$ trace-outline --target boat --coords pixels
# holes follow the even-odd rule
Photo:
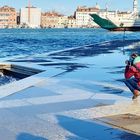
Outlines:
[[[117,12],[113,16],[107,12],[106,11],[106,16],[102,17],[101,15],[100,17],[100,13],[98,14],[92,14],[90,15],[95,23],[99,25],[102,28],[106,29],[110,31],[140,31],[140,17],[138,13],[139,13],[138,10],[138,2],[139,1],[135,0],[133,2],[133,12],[127,13],[126,12],[127,16],[123,17],[124,16],[118,16],[121,14]]]

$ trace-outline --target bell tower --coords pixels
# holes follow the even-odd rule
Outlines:
[[[31,5],[30,4],[30,0],[28,0],[28,22],[30,25],[30,11]]]
[[[138,0],[134,0],[133,3],[133,11],[134,13],[138,13]]]

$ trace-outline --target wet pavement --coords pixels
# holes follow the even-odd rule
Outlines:
[[[18,90],[14,89],[15,91],[10,94],[10,87],[8,91],[5,90],[5,96],[0,99],[0,131],[1,139],[6,140],[104,140],[102,139],[111,140],[139,140],[140,138],[139,121],[140,117],[139,111],[140,99],[134,101],[130,100],[132,95],[122,81],[123,80],[124,62],[127,58],[129,53],[138,46],[138,40],[132,40],[125,43],[121,41],[113,42],[106,42],[101,44],[81,47],[47,54],[43,56],[38,55],[38,56],[14,58],[6,61],[10,63],[32,65],[38,68],[46,69],[46,71],[35,76],[37,81],[30,79],[24,79],[24,84],[32,82],[35,84],[30,84],[29,86],[19,85]],[[125,55],[122,51],[122,45],[125,50]],[[8,92],[8,97],[6,94]],[[130,52],[129,46],[131,50]]]

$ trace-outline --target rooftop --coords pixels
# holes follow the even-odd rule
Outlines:
[[[7,6],[8,5],[4,5],[6,6],[0,7],[0,11],[5,11],[3,12],[11,11],[15,12],[17,10],[15,8]]]
[[[77,7],[76,11],[79,12],[96,12],[100,11],[99,7],[88,7],[84,6],[80,6],[78,7]]]
[[[59,13],[54,11],[52,11],[48,12],[42,13],[43,16],[54,16],[58,17],[63,16],[63,15]]]

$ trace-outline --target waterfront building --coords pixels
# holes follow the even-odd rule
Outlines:
[[[118,11],[117,13],[119,18],[126,19],[130,18],[132,16],[132,12],[128,11],[124,12],[120,12]]]
[[[16,27],[17,23],[17,19],[16,12],[15,8],[10,7],[8,6],[4,6],[0,8],[0,28],[12,28]]]
[[[134,17],[138,18],[138,0],[134,0],[133,3],[133,11],[132,12],[130,11],[117,11],[119,10],[113,11],[108,11],[108,7],[105,9],[101,9],[98,13],[99,16],[103,18],[107,18],[106,19],[110,18],[114,21],[115,20],[125,19],[129,19]]]
[[[64,16],[54,11],[51,12],[46,12],[41,14],[41,27],[44,28],[58,28],[59,18],[60,17]]]
[[[20,22],[21,26],[26,27],[26,26],[32,28],[39,28],[41,23],[41,8],[37,8],[32,6],[27,6],[29,7],[21,8],[20,13]]]
[[[124,12],[118,11],[108,11],[105,9],[101,9],[98,13],[99,16],[106,19],[110,18],[111,19],[115,20],[118,19],[116,20],[123,19],[127,19],[131,17],[132,15],[133,17],[132,12],[128,11]]]
[[[68,17],[67,27],[70,28],[76,28],[77,26],[76,20],[75,17],[71,16]]]
[[[97,13],[100,17],[105,18],[110,17],[114,17],[118,16],[118,12],[116,11],[109,11],[106,9],[99,9],[101,10]]]
[[[44,28],[61,28],[74,27],[76,23],[75,23],[74,19],[68,18],[68,17],[58,13],[59,12],[51,11],[53,12],[48,12],[42,13],[41,18],[41,27]]]
[[[68,26],[68,16],[60,16],[59,19],[58,24],[58,28],[67,28]]]
[[[91,18],[90,14],[96,14],[100,11],[100,7],[97,5],[94,7],[89,8],[85,6],[79,6],[76,10],[75,14],[77,27],[94,27],[97,26],[95,27],[99,26],[94,22],[93,21]]]

